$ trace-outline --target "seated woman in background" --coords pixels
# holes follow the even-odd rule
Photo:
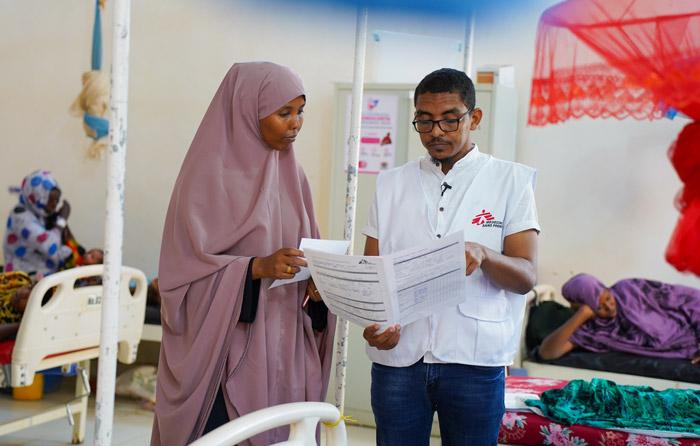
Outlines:
[[[72,256],[72,250],[66,245],[66,241],[72,238],[67,226],[67,220],[70,214],[70,205],[66,202],[58,209],[61,193],[57,183],[48,171],[38,170],[24,178],[19,195],[19,202],[12,210],[7,220],[3,248],[5,260],[4,271],[23,271],[38,278],[57,272]]]
[[[700,341],[700,290],[680,285],[673,285],[645,279],[622,279],[608,289],[592,275],[578,274],[563,285],[562,294],[576,310],[572,317],[544,339],[538,350],[539,357],[546,360],[559,358],[576,347],[595,352],[622,352],[654,357],[690,359],[695,363],[700,362],[698,345]]]

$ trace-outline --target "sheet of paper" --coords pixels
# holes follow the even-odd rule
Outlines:
[[[432,314],[439,308],[454,306],[464,302],[467,290],[465,276],[466,265],[463,234],[459,232],[449,235],[431,245],[403,251],[392,255],[396,292],[401,324],[405,325]]]
[[[345,319],[364,327],[375,323],[382,325],[390,325],[394,320],[391,308],[387,308],[386,301],[390,298],[385,276],[387,266],[391,266],[388,259],[380,257],[350,256],[342,256],[329,254],[311,250],[307,250],[305,254],[316,285],[325,303],[333,313]]]
[[[312,249],[318,251],[342,255],[346,253],[351,242],[344,240],[327,240],[302,238],[299,247],[300,250]],[[280,286],[305,280],[309,279],[311,275],[307,267],[301,267],[301,270],[291,279],[282,279],[276,280],[271,284],[270,288],[274,288]]]
[[[456,305],[464,301],[466,294],[466,282],[464,278],[465,260],[462,233],[457,233],[426,245],[396,253],[390,256],[367,257],[363,256],[342,256],[307,250],[305,254],[312,274],[324,301],[332,312],[363,327],[375,323],[386,326],[396,323],[404,325],[437,312],[448,306]]]

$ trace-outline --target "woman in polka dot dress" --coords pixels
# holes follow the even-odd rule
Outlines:
[[[41,277],[56,272],[64,262],[73,255],[71,249],[64,245],[64,239],[69,233],[65,224],[71,209],[66,201],[57,213],[61,192],[49,171],[37,170],[23,179],[18,203],[11,212],[7,220],[3,246],[5,265],[5,271],[23,271]]]

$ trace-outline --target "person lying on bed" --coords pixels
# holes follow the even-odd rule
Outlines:
[[[546,360],[559,358],[576,347],[595,352],[622,352],[654,357],[691,359],[693,363],[700,363],[699,343],[700,339],[700,290],[684,286],[637,278],[621,280],[608,289],[593,276],[579,273],[562,286],[562,295],[577,309],[571,318],[545,338],[539,348],[539,356]]]
[[[76,267],[93,265],[102,264],[104,259],[104,253],[102,249],[97,248],[94,248],[84,251],[78,256],[73,256],[76,260],[75,264],[71,267]],[[75,283],[76,287],[95,286],[103,285],[101,276],[91,276],[77,279]]]
[[[82,260],[78,266],[84,266],[91,265],[102,264],[104,259],[104,253],[102,249],[97,248],[93,248],[85,252],[86,253],[82,256]]]

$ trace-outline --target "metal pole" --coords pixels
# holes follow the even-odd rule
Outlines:
[[[473,68],[473,53],[474,41],[475,19],[475,14],[474,10],[472,10],[469,18],[466,23],[465,35],[464,50],[464,71],[469,77],[475,81],[473,75],[474,75]]]
[[[95,446],[110,446],[112,438],[118,333],[119,294],[121,274],[124,206],[124,181],[126,161],[128,86],[130,26],[130,0],[114,0],[113,38],[112,47],[111,87],[108,161],[105,225],[105,245],[100,348],[98,367],[95,428]]]
[[[350,128],[350,135],[347,142],[347,151],[348,155],[345,218],[344,239],[350,241],[349,255],[353,253],[354,234],[356,211],[356,199],[358,183],[358,167],[360,143],[360,137],[362,102],[366,45],[368,11],[365,7],[358,9],[357,17],[355,51]],[[336,349],[336,384],[335,397],[336,405],[342,414],[344,410],[349,326],[349,321],[338,319],[339,333]]]

